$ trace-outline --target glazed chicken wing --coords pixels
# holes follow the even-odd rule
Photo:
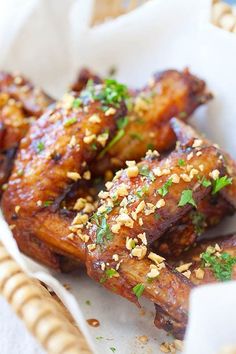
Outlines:
[[[37,119],[53,101],[51,98],[42,91],[34,87],[30,82],[20,75],[12,75],[5,72],[0,72],[0,187],[6,182],[11,170],[15,154],[20,140],[24,137],[28,130],[31,123]]]
[[[169,122],[172,117],[176,116],[183,120],[187,120],[189,116],[195,109],[213,97],[207,90],[204,82],[191,74],[186,70],[182,72],[174,70],[167,70],[153,76],[148,85],[140,90],[130,91],[129,110],[126,118],[119,122],[119,129],[115,137],[102,152],[98,155],[98,162],[91,169],[98,175],[104,175],[104,171],[112,171],[125,166],[125,160],[134,160],[139,161],[149,149],[155,149],[159,152],[165,152],[173,148],[176,141],[176,137],[171,128]],[[83,69],[80,74],[77,83],[72,87],[75,89],[81,89],[89,80],[102,81],[99,77],[85,69]]]

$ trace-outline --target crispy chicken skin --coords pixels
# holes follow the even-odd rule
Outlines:
[[[235,178],[233,178],[231,184],[221,190],[220,195],[216,194],[210,195],[199,203],[198,208],[182,218],[177,225],[173,225],[171,229],[167,231],[165,235],[153,245],[153,248],[165,257],[174,258],[179,255],[190,246],[210,227],[217,225],[226,216],[234,215],[235,208],[236,186]],[[195,140],[204,144],[211,144],[207,139],[202,137],[198,132],[189,125],[187,125],[176,119],[172,119],[171,124],[176,135],[179,143],[187,148],[191,146]],[[228,176],[236,176],[236,166],[234,161],[229,155],[223,151],[222,156],[224,157]]]
[[[185,121],[194,110],[201,105],[207,102],[212,96],[206,89],[205,82],[190,74],[188,70],[181,71],[173,70],[168,70],[154,75],[147,86],[142,89],[134,91],[130,91],[129,111],[127,115],[127,119],[126,124],[118,131],[116,139],[99,155],[99,163],[91,168],[98,175],[103,175],[106,170],[116,170],[124,166],[126,160],[134,160],[139,161],[145,154],[148,149],[155,149],[159,152],[165,152],[173,148],[176,141],[176,138],[170,126],[169,122],[172,117],[176,116]],[[97,82],[102,79],[85,69],[83,69],[80,74],[77,84],[80,89],[84,85],[91,79]]]
[[[88,165],[112,137],[116,129],[116,121],[127,113],[125,106],[121,101],[117,109],[108,111],[112,105],[108,105],[106,112],[102,109],[102,103],[92,99],[87,91],[78,97],[67,94],[61,102],[53,109],[46,112],[30,129],[26,137],[21,140],[19,151],[9,183],[8,188],[3,197],[2,206],[8,223],[12,225],[14,235],[20,247],[24,252],[40,261],[45,261],[45,255],[38,246],[38,254],[31,252],[30,243],[36,240],[41,241],[54,250],[59,250],[61,254],[65,252],[79,260],[84,258],[84,247],[75,246],[73,241],[67,242],[66,236],[70,233],[69,227],[74,214],[64,210],[59,210],[58,199],[70,190],[77,179],[90,179]],[[103,92],[104,86],[95,87],[98,92]],[[78,99],[81,107],[73,107],[74,102],[78,103]],[[54,262],[54,268],[59,268],[58,262]],[[96,142],[96,151],[92,146]],[[34,251],[38,243],[34,242]],[[50,264],[50,255],[46,262]]]
[[[28,130],[31,123],[40,116],[53,101],[49,96],[39,89],[34,87],[30,81],[19,75],[15,75],[15,76],[5,72],[0,72],[0,186],[6,182],[11,170],[14,157],[20,140],[24,137]]]
[[[219,254],[226,253],[232,256],[232,257],[236,257],[236,234],[231,234],[233,235],[219,236],[212,239],[198,241],[195,245],[185,252],[179,257],[175,259],[173,263],[176,267],[182,264],[191,263],[189,269],[191,272],[190,279],[194,285],[199,285],[206,284],[219,281],[213,271],[211,267],[205,266],[201,257],[201,254],[209,250],[208,248],[210,245],[214,256],[214,249],[216,246],[216,253],[218,250]],[[236,268],[235,264],[232,268],[232,273],[231,278],[236,280]],[[200,269],[204,271],[200,273],[200,277],[197,271]]]
[[[133,301],[137,301],[133,290],[134,286],[140,283],[145,286],[143,295],[155,303],[165,315],[165,321],[156,320],[156,324],[169,329],[178,337],[182,337],[187,320],[188,304],[188,298],[192,285],[187,279],[181,278],[166,264],[165,268],[161,269],[158,276],[149,283],[150,266],[155,264],[148,255],[149,251],[142,239],[144,234],[148,244],[161,237],[171,226],[176,224],[188,213],[211,193],[211,188],[202,186],[200,181],[205,178],[209,178],[209,174],[214,170],[218,170],[221,176],[225,175],[226,169],[221,153],[216,147],[204,145],[199,148],[179,148],[167,157],[162,159],[150,153],[142,162],[137,165],[139,172],[135,177],[129,177],[129,168],[118,173],[109,188],[108,192],[99,195],[103,199],[97,213],[92,218],[86,232],[89,236],[88,253],[86,263],[88,274],[96,280],[102,282],[105,287]],[[162,198],[158,192],[171,178],[175,181],[171,185],[167,194]],[[180,199],[187,193],[193,197],[193,201],[182,204]],[[185,162],[184,167],[177,164],[181,159]],[[187,180],[186,175],[187,174],[192,177]],[[191,162],[188,159],[191,152]],[[191,170],[187,169],[191,163]],[[203,170],[200,165],[204,165]],[[176,176],[180,176],[179,180]]]

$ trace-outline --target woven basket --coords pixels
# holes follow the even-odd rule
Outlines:
[[[38,281],[29,277],[9,254],[0,241],[0,292],[6,299],[20,318],[21,318],[29,330],[41,344],[47,353],[58,354],[87,354],[92,353],[82,333],[77,326],[68,312],[58,299],[54,296]],[[95,2],[91,26],[119,16],[132,10],[149,0],[132,0],[128,1],[114,0],[96,0]],[[226,30],[236,33],[236,18],[231,7],[223,2],[213,0],[212,23]]]

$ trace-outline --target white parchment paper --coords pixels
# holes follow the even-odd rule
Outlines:
[[[0,69],[19,70],[56,96],[60,95],[72,80],[80,67],[85,65],[105,76],[111,67],[117,68],[117,78],[131,86],[139,86],[145,83],[150,75],[158,70],[189,67],[191,71],[205,79],[216,97],[207,108],[200,109],[193,117],[193,122],[212,139],[223,146],[236,158],[236,80],[235,76],[236,60],[236,36],[215,27],[209,23],[211,0],[153,0],[134,11],[115,20],[90,28],[89,24],[93,0],[23,0],[0,0]],[[162,331],[157,330],[153,324],[153,306],[145,303],[145,314],[124,299],[111,294],[88,278],[82,271],[71,275],[52,274],[50,271],[19,254],[6,223],[1,219],[0,223],[1,231],[0,236],[10,251],[27,271],[50,285],[73,314],[96,353],[111,353],[111,347],[116,348],[116,353],[159,353],[159,346],[162,341],[169,340]],[[216,354],[225,345],[236,345],[236,312],[234,304],[236,296],[236,283],[231,283],[207,286],[199,288],[192,293],[191,301],[190,322],[186,338],[185,354]],[[236,218],[229,218],[214,233],[223,233],[236,230]],[[94,318],[100,320],[100,326],[96,328],[87,327],[85,319]],[[143,335],[149,336],[148,344],[141,344],[138,337]],[[70,295],[60,284],[70,284]]]

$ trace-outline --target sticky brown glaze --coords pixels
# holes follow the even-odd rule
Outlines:
[[[234,257],[236,257],[236,234],[231,234],[233,235],[219,236],[212,239],[198,241],[195,245],[185,252],[179,257],[175,260],[174,265],[177,266],[184,263],[192,263],[191,267],[189,268],[191,272],[190,279],[195,285],[199,285],[217,282],[219,281],[214,274],[212,270],[208,267],[204,267],[200,255],[208,249],[206,248],[210,246],[214,248],[216,244],[220,246],[220,252],[225,252],[229,254]],[[198,278],[196,274],[196,270],[200,268],[204,271],[202,280]],[[232,279],[236,280],[236,266],[234,265],[232,273]]]
[[[34,254],[30,249],[29,244],[32,237],[41,241],[56,252],[60,250],[60,254],[68,254],[80,261],[84,256],[84,247],[66,237],[70,233],[69,229],[73,216],[69,210],[59,210],[58,198],[66,194],[74,182],[73,178],[85,178],[84,173],[88,172],[88,164],[95,158],[106,142],[112,138],[116,130],[116,120],[127,112],[123,103],[110,114],[105,113],[100,101],[94,100],[86,93],[79,98],[82,102],[79,108],[74,108],[73,103],[77,97],[67,94],[62,101],[58,103],[55,109],[47,111],[30,129],[26,137],[21,140],[19,151],[7,189],[3,197],[2,206],[7,222],[12,225],[14,236],[23,251],[41,261],[45,260],[41,252]],[[90,118],[95,115],[99,116],[100,122],[95,124]],[[93,88],[102,93],[103,86]],[[93,149],[93,143],[96,143],[96,150]],[[60,268],[57,263],[54,268]],[[112,106],[108,105],[107,110]]]
[[[91,80],[96,84],[101,84],[103,81],[104,80],[87,68],[82,68],[79,73],[77,78],[75,81],[71,86],[71,90],[79,93],[85,88],[89,80]]]
[[[194,200],[197,206],[211,192],[211,188],[205,188],[199,182],[204,176],[208,176],[211,171],[216,168],[224,174],[226,170],[223,161],[217,148],[210,146],[206,146],[201,149],[202,154],[198,157],[196,148],[173,151],[167,158],[160,159],[155,153],[149,154],[142,162],[137,165],[139,172],[137,176],[131,178],[127,169],[118,173],[109,188],[109,193],[100,195],[104,200],[96,215],[92,219],[86,231],[90,237],[90,244],[86,262],[88,273],[92,278],[103,283],[105,287],[133,301],[137,301],[132,290],[133,286],[140,282],[146,285],[144,295],[163,309],[172,321],[172,329],[176,334],[181,333],[180,327],[184,329],[187,319],[188,297],[192,284],[185,278],[180,278],[168,265],[160,271],[160,275],[152,282],[148,284],[147,274],[151,263],[146,254],[141,260],[134,256],[130,259],[130,252],[127,248],[127,239],[138,239],[140,234],[145,233],[148,244],[161,237],[171,226],[176,224],[188,213],[193,210],[193,206],[188,203],[182,206],[178,206],[184,190],[192,190]],[[174,175],[180,176],[187,171],[189,162],[188,157],[192,151],[191,166],[199,172],[187,182],[180,178],[178,182],[171,185],[167,194],[163,198],[156,192]],[[114,255],[118,255],[120,263],[117,276],[106,278],[108,268],[116,268],[116,262],[114,262]],[[179,159],[185,160],[186,167],[182,168],[178,164]],[[137,213],[141,203],[145,202],[144,208]],[[101,241],[101,231],[104,227],[106,231]],[[204,170],[200,171],[199,166],[204,164]],[[159,168],[162,172],[161,176],[157,176]],[[140,191],[145,191],[141,198]]]
[[[224,188],[218,193],[215,195],[211,195],[200,202],[197,210],[193,211],[184,217],[177,225],[173,225],[161,239],[156,242],[153,246],[159,253],[169,258],[178,256],[196,241],[196,239],[200,236],[210,227],[217,225],[226,216],[234,215],[235,210],[236,188],[235,190],[236,180],[236,169],[234,160],[228,154],[221,150],[222,156],[225,162],[227,175],[232,178],[232,184]],[[200,144],[197,149],[201,150],[201,145],[211,144],[206,138],[201,136],[194,128],[181,122],[180,120],[173,118],[170,123],[177,137],[180,148],[185,147],[186,149],[191,147],[196,140]]]
[[[117,139],[110,144],[99,156],[99,163],[90,168],[98,175],[104,175],[104,171],[116,170],[124,166],[126,160],[134,160],[139,161],[145,154],[148,149],[155,149],[160,152],[165,152],[173,148],[176,140],[174,133],[170,126],[169,121],[173,116],[177,116],[183,120],[187,120],[189,116],[195,109],[213,97],[206,89],[205,82],[190,74],[188,70],[183,71],[171,70],[167,70],[153,76],[149,84],[140,90],[130,90],[129,111],[127,118],[128,124],[117,133]],[[102,80],[86,69],[83,69],[79,77],[78,84],[80,89],[85,85],[89,79],[94,79],[96,82]]]
[[[183,218],[178,224],[173,226],[165,235],[152,246],[154,250],[165,257],[173,259],[178,256],[184,251],[190,247],[208,228],[215,226],[221,222],[226,216],[230,216],[234,214],[234,208],[225,200],[220,196],[209,196],[201,201],[197,210],[194,210]]]
[[[10,173],[12,166],[14,157],[20,140],[24,137],[28,130],[31,123],[37,119],[53,101],[49,96],[39,89],[34,87],[30,81],[19,75],[14,75],[4,72],[0,72],[0,185],[3,185],[6,181]]]

